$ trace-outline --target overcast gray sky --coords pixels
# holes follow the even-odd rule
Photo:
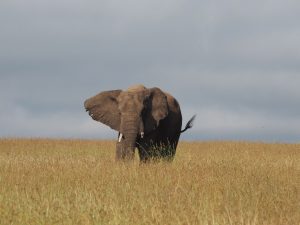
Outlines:
[[[141,83],[148,87],[156,86],[173,94],[180,101],[184,123],[194,114],[198,114],[194,128],[183,134],[181,138],[192,140],[243,140],[289,142],[300,142],[300,0],[254,0],[250,1],[230,0],[225,1],[207,0],[66,0],[1,0],[0,8],[0,137],[48,137],[71,138],[116,138],[116,132],[105,126],[92,120],[83,109],[83,100],[101,91],[113,89],[124,89],[133,84]]]

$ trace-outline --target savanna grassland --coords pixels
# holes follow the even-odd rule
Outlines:
[[[114,159],[115,142],[111,141],[31,139],[0,139],[0,224],[45,225],[66,224],[70,225],[83,224],[169,224],[176,225],[189,224],[212,225],[230,224],[247,225],[300,225],[300,144],[273,144],[238,142],[180,142],[175,159],[172,163],[163,162],[140,165],[137,154],[134,163],[116,163]]]

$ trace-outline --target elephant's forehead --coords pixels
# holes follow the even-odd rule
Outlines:
[[[140,109],[142,106],[142,96],[136,92],[135,93],[125,92],[121,94],[118,99],[119,104],[119,108],[122,110],[125,110],[135,108],[137,110],[142,110]],[[141,93],[140,91],[139,93]]]
[[[141,92],[126,92],[122,93],[119,97],[119,101],[124,103],[128,102],[132,102],[139,101],[141,97],[140,94],[141,96]]]

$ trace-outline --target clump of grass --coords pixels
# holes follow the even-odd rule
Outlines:
[[[170,163],[163,162],[144,164],[140,164],[137,158],[133,163],[116,163],[114,159],[115,149],[115,142],[109,141],[62,140],[36,139],[0,139],[0,224],[125,224],[243,224],[247,225],[264,224],[300,224],[300,175],[300,144],[272,144],[237,142],[183,142],[179,144],[174,162]]]
[[[176,151],[176,147],[172,144],[168,142],[169,143],[150,143],[150,145],[146,146],[148,148],[144,150],[144,154],[146,154],[148,159],[146,162],[158,162],[162,161],[169,162],[173,161]],[[142,145],[141,148],[143,149]]]

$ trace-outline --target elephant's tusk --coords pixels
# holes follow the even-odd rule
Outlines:
[[[144,138],[144,132],[141,132],[141,138]]]
[[[119,136],[118,142],[121,142],[123,136],[121,132]]]

